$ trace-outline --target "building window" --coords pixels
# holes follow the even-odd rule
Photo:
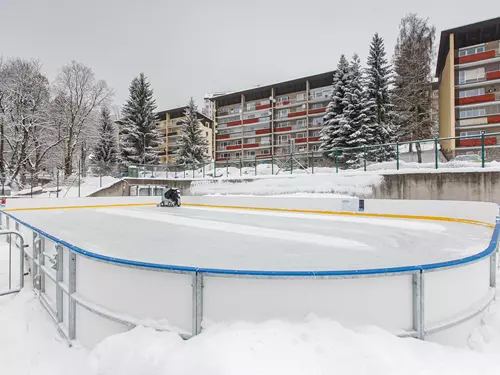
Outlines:
[[[319,145],[315,144],[317,145],[313,145],[312,147],[312,151],[318,151],[319,147]]]
[[[315,137],[320,136],[320,132],[322,131],[317,130],[316,131],[312,131],[311,134],[312,137]]]
[[[256,106],[255,103],[247,103],[247,109],[248,111],[253,110],[254,110]]]
[[[229,145],[229,142],[220,142],[219,146],[224,148],[225,147]]]
[[[263,149],[261,150],[260,150],[259,154],[260,152],[260,156],[261,155],[269,154],[270,153],[268,149]]]
[[[321,103],[316,103],[312,105],[312,109],[320,109],[324,107],[325,106]]]
[[[459,98],[473,97],[475,96],[484,95],[485,93],[485,89],[483,88],[479,88],[475,89],[465,90],[459,92]]]
[[[299,127],[304,127],[306,125],[306,121],[305,119],[301,119],[296,121],[296,125]]]
[[[278,113],[278,118],[283,118],[287,117],[290,111],[288,110],[290,109],[283,109],[285,110],[280,110]]]
[[[296,152],[302,153],[300,152],[306,152],[306,148],[305,146],[301,146],[296,148]]]
[[[305,99],[305,95],[304,93],[301,93],[297,94],[296,100],[299,101],[304,101]]]
[[[251,144],[256,143],[255,138],[248,138],[245,142],[245,144]]]
[[[297,107],[295,108],[295,112],[303,112],[305,109],[301,106],[302,107]]]
[[[467,118],[485,116],[486,114],[486,109],[484,108],[472,108],[474,109],[469,109],[461,110],[460,113],[460,118]]]
[[[291,137],[287,134],[288,135],[278,135],[277,140],[278,138],[278,144],[287,144],[289,141],[289,137]]]
[[[290,122],[281,122],[277,124],[278,129],[279,128],[286,127],[290,126]]]
[[[302,132],[296,134],[296,139],[299,138],[306,138],[306,134]]]
[[[283,96],[278,98],[277,97],[277,102],[282,102],[287,101],[289,100],[289,96]]]
[[[473,136],[477,136],[481,135],[481,132],[479,131],[468,131],[466,132],[460,132],[460,136],[463,137]]]
[[[315,126],[321,126],[322,124],[323,119],[321,117],[317,117],[312,119],[312,125]]]
[[[246,119],[251,119],[255,118],[255,114],[248,114],[250,115],[246,115],[245,118]]]
[[[467,70],[463,70],[459,71],[459,83],[461,84],[471,82],[475,82],[486,79],[485,78],[485,68],[483,67],[478,67],[480,68],[476,68]]]
[[[459,57],[476,54],[478,53],[485,52],[485,45],[478,45],[476,46],[459,49]]]

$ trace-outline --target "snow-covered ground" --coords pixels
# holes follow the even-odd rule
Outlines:
[[[66,181],[61,183],[59,187],[59,198],[67,197],[65,198],[85,197],[101,189],[109,186],[119,180],[119,179],[109,176],[96,177],[92,176],[88,176],[81,179],[79,188],[78,186],[78,177],[71,177]],[[41,198],[56,197],[57,188],[54,183],[50,186],[42,187],[34,187],[33,190],[34,197]],[[31,188],[28,188],[14,193],[13,195],[26,196],[31,196]]]
[[[348,329],[333,321],[321,319],[311,316],[300,323],[291,323],[284,321],[271,321],[260,324],[240,323],[212,326],[195,338],[185,341],[176,334],[156,331],[150,328],[138,327],[129,332],[109,337],[90,352],[77,346],[69,348],[56,332],[54,325],[31,291],[27,289],[8,301],[0,300],[0,373],[20,375],[36,374],[41,375],[196,375],[274,375],[278,374],[301,375],[339,374],[372,375],[403,374],[407,375],[480,374],[496,374],[500,372],[500,303],[493,304],[484,320],[484,324],[472,333],[470,340],[470,349],[456,349],[414,339],[401,339],[374,327],[359,327],[355,329]]]

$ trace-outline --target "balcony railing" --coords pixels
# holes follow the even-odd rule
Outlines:
[[[482,52],[469,55],[462,56],[455,59],[455,63],[458,64],[465,64],[480,61],[489,59],[497,57],[500,55],[498,47],[497,49],[492,49]]]

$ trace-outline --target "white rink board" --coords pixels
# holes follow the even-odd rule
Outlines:
[[[373,324],[395,333],[412,329],[412,275],[401,275],[396,276],[370,278],[366,277],[351,279],[330,279],[326,278],[310,279],[252,278],[229,279],[225,277],[205,276],[204,281],[204,319],[210,323],[230,323],[238,321],[260,322],[270,320],[303,321],[310,313],[322,318],[333,318],[349,326]]]

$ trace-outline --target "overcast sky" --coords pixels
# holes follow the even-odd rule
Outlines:
[[[389,1],[385,0],[300,0],[277,1],[273,0],[79,0],[0,0],[0,56],[9,57],[38,58],[43,64],[45,72],[52,81],[60,66],[74,59],[91,67],[98,78],[106,80],[115,91],[115,103],[122,106],[128,95],[128,87],[131,79],[143,71],[152,83],[159,110],[186,104],[189,96],[194,96],[201,108],[204,93],[248,88],[335,69],[340,53],[350,56],[356,51],[365,62],[370,39],[375,31],[385,39],[387,52],[391,57],[401,17],[412,11],[430,19],[437,29],[436,48],[441,30],[500,16],[499,0],[483,0],[475,7],[470,1],[440,0]]]

